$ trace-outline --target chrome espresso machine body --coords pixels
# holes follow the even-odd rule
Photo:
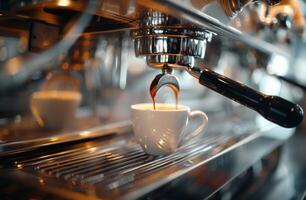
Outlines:
[[[297,104],[302,101],[306,81],[301,74],[305,62],[302,58],[304,48],[303,38],[305,22],[299,1],[211,0],[90,0],[86,1],[60,0],[0,0],[0,185],[0,196],[9,199],[89,199],[161,199],[175,199],[182,198],[193,199],[220,198],[229,194],[234,198],[247,190],[247,184],[265,174],[273,173],[280,157],[282,144],[294,133],[295,129],[303,120],[303,109]],[[209,124],[204,133],[169,156],[152,156],[145,153],[134,139],[130,119],[130,104],[150,102],[152,97],[156,97],[156,101],[174,103],[172,91],[179,92],[179,103],[205,111],[209,118]],[[44,123],[43,112],[51,115],[54,101],[48,101],[40,108],[36,102],[40,91],[60,91],[77,93],[78,98],[59,109],[56,126]],[[65,115],[75,109],[73,121],[67,120]]]

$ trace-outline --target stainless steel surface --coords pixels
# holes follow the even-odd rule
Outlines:
[[[190,2],[190,1],[160,0],[154,1],[144,1],[146,2],[139,1],[139,4],[145,7],[147,6],[151,6],[164,12],[171,14],[171,15],[185,20],[193,23],[193,24],[219,34],[241,42],[268,54],[279,54],[283,56],[289,57],[288,49],[281,48],[259,39],[244,33],[230,26],[226,25],[217,19],[213,18],[210,16],[194,8]]]
[[[87,139],[92,139],[113,134],[121,134],[131,130],[131,121],[123,121],[117,123],[109,124],[102,126],[92,128],[88,128],[84,130],[80,131],[66,132],[55,134],[53,133],[48,136],[43,136],[37,137],[38,134],[34,135],[34,138],[23,139],[21,138],[17,139],[14,141],[1,141],[0,146],[0,156],[3,156],[27,151],[50,145],[59,144]],[[44,134],[42,130],[40,134]]]
[[[289,200],[291,199],[302,200],[306,198],[306,182],[305,177],[306,161],[304,155],[304,148],[306,140],[305,132],[297,131],[293,137],[286,141],[281,150],[281,157],[278,165],[274,172],[267,177],[265,176],[259,176],[257,180],[253,182],[250,186],[250,188],[243,192],[240,199],[248,199],[252,200],[259,199],[267,200],[272,199],[278,199]]]
[[[88,24],[91,20],[92,16],[87,14],[84,12],[69,25],[59,41],[55,44],[51,46],[46,50],[39,54],[30,54],[30,53],[19,55],[8,60],[4,65],[4,70],[1,70],[1,76],[0,80],[1,84],[0,89],[1,91],[5,91],[13,87],[19,86],[25,83],[29,79],[32,74],[36,72],[40,72],[47,69],[52,64],[57,64],[57,61],[55,61],[59,56],[66,53],[76,41],[81,33],[83,32]],[[84,9],[89,12],[95,9],[96,2],[88,3]],[[15,71],[11,72],[5,69],[9,69],[14,67]],[[39,47],[44,47],[43,43],[41,43]],[[46,41],[40,40],[44,42]]]
[[[14,9],[17,16],[23,18],[30,18],[38,19],[45,18],[46,21],[53,19],[52,21],[49,21],[49,23],[65,23],[65,18],[69,18],[69,15],[72,16],[78,13],[81,13],[85,11],[84,9],[88,4],[88,1],[58,0],[54,0],[50,1],[48,0],[32,1],[18,0],[14,0],[9,3],[9,8]],[[134,5],[133,1],[129,0],[121,1],[117,0],[113,1],[109,0],[96,0],[89,2],[95,4],[95,9],[91,10],[86,10],[86,12],[97,16],[98,17],[102,17],[106,19],[112,19],[114,24],[112,25],[115,26],[119,22],[124,23],[128,23],[132,21],[129,17],[134,10]],[[67,13],[69,14],[67,17]]]
[[[223,6],[224,11],[228,16],[232,17],[236,15],[238,13],[245,7],[250,4],[256,3],[257,2],[261,2],[257,0],[245,0],[241,1],[229,0],[222,0],[221,3]],[[269,6],[278,4],[282,0],[269,1],[271,0],[262,0],[263,3],[269,5]]]
[[[146,56],[147,64],[152,67],[162,68],[164,63],[172,67],[179,67],[181,60],[192,59],[188,57],[192,57],[205,58],[206,43],[211,41],[212,33],[182,21],[176,19],[172,17],[157,11],[144,10],[140,13],[139,20],[138,30],[133,32],[135,51],[136,56]]]
[[[66,194],[69,190],[82,194],[86,194],[90,198],[115,199],[133,199],[143,197],[149,197],[158,198],[158,193],[149,193],[157,189],[168,188],[169,195],[176,188],[183,184],[187,188],[180,191],[180,193],[188,192],[188,187],[197,183],[198,173],[205,176],[213,175],[218,170],[223,170],[223,179],[212,187],[208,182],[200,185],[206,189],[192,198],[201,199],[206,198],[222,187],[229,180],[239,174],[284,141],[292,134],[292,130],[279,128],[270,124],[254,126],[254,123],[246,123],[242,121],[237,121],[237,126],[232,126],[230,122],[224,124],[222,132],[216,125],[223,120],[219,118],[214,120],[214,125],[208,129],[205,136],[192,141],[187,145],[178,149],[173,155],[159,157],[147,155],[135,141],[130,133],[103,138],[72,145],[67,145],[34,152],[30,154],[25,153],[8,157],[2,157],[1,172],[9,168],[11,173],[25,173],[24,180],[30,180],[29,174],[37,175],[37,179],[33,181],[33,187],[30,191],[35,191],[35,188],[42,192],[47,188],[54,188],[53,195],[61,194],[55,189],[60,187]],[[239,113],[247,119],[253,119],[254,115]],[[14,198],[13,193],[9,197]],[[241,131],[237,132],[238,126]],[[5,193],[4,187],[1,192]]]
[[[201,73],[201,69],[192,65],[189,65],[185,66],[186,73],[187,72],[198,80],[199,80]]]
[[[267,53],[278,53],[288,55],[288,52],[280,49],[266,42],[259,40],[252,36],[243,33],[238,30],[223,23],[217,19],[196,9],[191,0],[185,1],[176,1],[172,0],[162,1],[153,1],[137,1],[137,4],[142,6],[161,10],[179,18],[189,21],[191,20],[193,24],[197,24],[200,27],[207,28],[213,32],[234,38],[236,40],[241,41]],[[63,3],[59,0],[53,1],[19,1],[15,0],[10,4],[10,8],[15,8],[17,11],[17,16],[21,17],[39,19],[44,19],[45,21],[52,20],[56,23],[64,23],[65,21],[59,20],[65,11],[68,12],[77,13],[83,11],[82,9],[85,5],[83,1],[74,1],[68,0]],[[89,11],[89,13],[95,13],[96,16],[121,22],[116,28],[115,23],[107,23],[108,29],[117,29],[124,28],[136,25],[133,23],[135,19],[136,5],[135,1],[128,0],[123,2],[117,1],[115,2],[107,0],[96,1],[97,5],[97,9],[93,11]],[[231,9],[225,9],[228,7],[232,8],[236,6],[228,6],[236,4],[229,0],[222,3],[218,6],[225,8],[221,8],[223,12]],[[103,28],[99,26],[91,26],[88,30],[93,32],[103,31]],[[210,2],[199,3],[202,4],[207,5],[215,3],[214,1]],[[243,1],[243,4],[250,1]],[[240,10],[240,4],[238,10]]]

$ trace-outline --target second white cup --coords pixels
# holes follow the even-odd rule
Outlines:
[[[82,96],[79,92],[71,91],[40,91],[32,94],[30,102],[30,107],[33,115],[40,126],[49,129],[59,129],[66,128],[71,126],[75,119],[75,113],[81,101]]]

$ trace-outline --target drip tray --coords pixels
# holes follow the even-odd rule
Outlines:
[[[252,134],[229,135],[219,134],[208,134],[200,138],[177,150],[177,152],[167,156],[157,156],[147,155],[135,141],[131,133],[120,135],[116,135],[106,138],[99,138],[94,141],[85,142],[54,150],[50,151],[38,152],[33,156],[21,156],[13,161],[14,168],[27,173],[35,174],[39,182],[50,186],[68,188],[86,194],[108,199],[119,198],[136,198],[180,176],[221,153],[235,144],[249,141],[259,136],[252,131]]]
[[[9,199],[19,199],[18,195],[27,187],[27,191],[35,196],[44,196],[49,195],[66,199],[160,199],[167,195],[172,195],[172,199],[202,199],[207,198],[235,178],[242,174],[255,163],[271,152],[285,141],[292,135],[294,129],[285,129],[270,123],[258,123],[258,116],[250,112],[239,111],[239,115],[210,115],[210,122],[205,130],[205,134],[200,134],[199,137],[180,148],[172,154],[167,156],[157,156],[147,155],[134,139],[130,122],[125,122],[96,127],[82,131],[57,136],[55,142],[53,137],[12,143],[2,144],[2,154],[0,154],[0,177],[2,185],[0,193],[8,194]],[[191,124],[190,129],[194,131],[196,120],[195,124]]]

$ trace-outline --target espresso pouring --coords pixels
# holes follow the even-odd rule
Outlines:
[[[159,88],[155,88],[151,89],[150,87],[150,94],[152,99],[153,105],[154,110],[156,110],[156,98],[155,100]],[[179,91],[175,86],[168,84],[169,85],[165,85],[170,88],[171,88],[175,96],[175,100],[176,104],[175,108],[178,109],[178,105]],[[160,108],[157,109],[160,110]],[[166,110],[165,108],[164,110]]]

